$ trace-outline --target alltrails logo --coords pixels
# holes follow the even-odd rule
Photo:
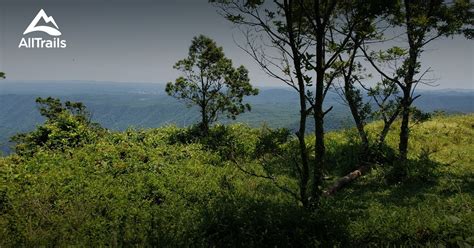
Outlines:
[[[46,33],[51,36],[60,36],[63,34],[59,31],[59,27],[52,16],[48,16],[42,8],[30,24],[26,29],[23,34],[24,35],[34,32],[42,32]],[[44,39],[40,37],[35,37],[33,38],[22,38],[19,44],[18,48],[67,48],[66,40],[63,40],[58,37],[51,39]],[[41,19],[46,24],[51,24],[54,26],[47,26],[41,25],[43,26],[38,25]]]

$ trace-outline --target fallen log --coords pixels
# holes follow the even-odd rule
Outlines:
[[[370,166],[368,165],[362,165],[355,170],[351,172],[345,176],[336,181],[333,185],[323,192],[324,197],[325,196],[331,196],[344,187],[363,175],[370,170]]]

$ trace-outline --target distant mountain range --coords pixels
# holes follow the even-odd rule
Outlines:
[[[164,89],[165,85],[157,83],[126,83],[82,81],[63,81],[59,82],[41,81],[22,81],[0,80],[0,150],[5,153],[9,152],[8,138],[19,132],[25,132],[31,130],[37,125],[44,121],[37,111],[35,99],[40,96],[44,97],[49,96],[58,97],[64,100],[79,101],[84,103],[92,114],[93,120],[108,128],[115,130],[123,130],[129,127],[142,128],[158,127],[169,124],[180,126],[186,126],[197,122],[199,117],[196,109],[188,109],[184,104],[165,94]],[[224,119],[220,122],[245,122],[252,126],[259,126],[265,124],[272,127],[286,127],[292,129],[297,128],[298,100],[296,93],[290,89],[284,88],[265,88],[260,88],[260,95],[246,99],[252,106],[252,111],[241,115],[234,121]],[[415,102],[416,106],[425,111],[442,110],[451,113],[469,113],[474,112],[474,90],[448,90],[418,91],[422,96]],[[347,107],[336,93],[329,93],[325,105],[335,107],[328,115],[325,123],[327,130],[332,130],[352,126],[353,124]]]

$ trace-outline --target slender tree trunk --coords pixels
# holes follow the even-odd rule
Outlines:
[[[399,151],[401,161],[405,162],[407,158],[408,151],[409,129],[410,109],[412,102],[412,89],[414,82],[414,76],[416,72],[417,64],[417,60],[419,53],[420,42],[423,40],[416,39],[414,27],[411,19],[412,17],[412,10],[411,1],[405,0],[406,15],[405,15],[407,26],[407,35],[409,46],[409,55],[407,63],[407,71],[404,79],[403,96],[401,103],[402,110],[402,120],[400,132]],[[419,34],[418,33],[419,37],[423,37],[425,34]]]
[[[320,188],[323,180],[323,174],[325,162],[325,154],[324,131],[324,127],[323,114],[322,107],[317,106],[315,112],[316,112],[314,117],[315,121],[315,156],[316,154],[315,161],[315,167],[313,173],[313,189],[312,196],[314,201],[317,203],[322,192]]]
[[[411,87],[408,87],[404,92],[404,96],[402,100],[402,119],[400,131],[399,152],[401,161],[404,162],[407,158],[408,149],[409,131],[410,105],[411,107]]]
[[[360,111],[357,99],[359,95],[354,88],[352,77],[354,68],[354,63],[361,41],[358,37],[354,41],[353,48],[350,54],[349,62],[349,66],[347,70],[347,74],[343,69],[344,85],[344,89],[345,97],[350,109],[353,118],[356,125],[357,130],[362,143],[363,153],[367,154],[369,147],[369,140],[367,134],[365,130],[365,123],[359,111]]]
[[[301,201],[304,207],[308,207],[308,198],[307,189],[309,178],[309,162],[307,149],[305,141],[306,116],[306,114],[301,114],[300,119],[300,126],[297,135],[299,143],[300,157],[301,155],[302,162],[302,166],[300,178],[300,195]]]
[[[318,28],[316,35],[316,88],[314,112],[315,130],[315,167],[313,171],[313,176],[312,199],[314,203],[318,203],[322,192],[320,187],[322,185],[325,160],[324,125],[324,113],[323,109],[324,87],[324,77],[325,71],[323,67],[324,65],[324,29]]]
[[[385,141],[387,135],[390,130],[390,128],[391,124],[385,123],[384,122],[384,126],[382,131],[380,132],[379,137],[377,143],[377,148],[380,152],[380,148],[381,150],[383,145],[384,145]]]
[[[209,122],[207,114],[207,107],[205,106],[201,106],[201,126],[200,124],[201,131],[204,136],[207,136],[209,132]]]
[[[204,75],[204,72],[202,68],[200,68],[200,73],[201,89],[202,95],[200,107],[201,107],[201,124],[200,126],[203,136],[208,136],[209,130],[209,121],[207,110],[208,112],[208,106],[207,101],[208,101],[206,93],[208,89],[206,88],[208,87],[206,83],[205,82],[203,75]]]
[[[307,148],[305,140],[307,115],[306,110],[306,96],[304,90],[304,84],[301,73],[299,73],[298,80],[299,82],[301,78],[300,88],[299,94],[300,102],[300,114],[299,129],[297,135],[299,143],[299,147],[302,164],[301,170],[300,181],[300,195],[303,206],[308,207],[308,198],[307,189],[309,178],[309,160]]]
[[[365,154],[368,152],[369,148],[369,142],[367,134],[365,130],[365,124],[360,115],[358,109],[357,104],[354,98],[354,91],[353,87],[348,80],[349,79],[346,79],[345,86],[345,95],[352,115],[362,143],[363,153]]]
[[[403,98],[401,102],[402,112],[402,120],[400,132],[400,137],[399,148],[400,158],[402,162],[406,162],[408,151],[409,131],[410,108],[413,101],[412,96],[412,90],[414,82],[414,77],[416,72],[417,66],[417,61],[422,45],[424,34],[425,31],[420,31],[423,33],[416,33],[415,25],[412,21],[413,14],[413,10],[412,1],[408,0],[404,0],[405,9],[406,11],[405,18],[407,31],[407,35],[409,46],[409,57],[407,63],[407,71],[404,80],[403,94]]]
[[[402,90],[403,90],[403,97],[401,102],[402,120],[400,131],[399,152],[401,161],[404,162],[406,161],[408,152],[409,131],[410,110],[412,102],[412,89],[414,82],[414,77],[417,65],[417,61],[418,53],[417,45],[413,42],[413,38],[409,36],[409,40],[410,46],[409,51],[408,66],[407,73],[404,80],[405,85]],[[412,32],[408,31],[409,34],[411,33]]]
[[[299,144],[299,149],[302,165],[300,175],[300,195],[301,201],[304,207],[308,207],[308,199],[307,190],[309,178],[309,160],[305,138],[306,131],[307,109],[306,99],[305,84],[303,77],[302,70],[301,60],[298,48],[296,42],[295,32],[293,28],[293,19],[292,10],[293,4],[292,0],[284,1],[286,15],[288,37],[293,56],[293,62],[295,69],[296,76],[298,84],[298,89],[300,105],[300,113],[299,128],[296,134],[298,138]],[[299,166],[297,163],[295,166]]]
[[[378,142],[377,146],[379,150],[383,147],[382,146],[384,143],[387,135],[390,130],[390,126],[391,127],[393,123],[399,115],[400,113],[400,106],[398,106],[394,113],[391,115],[389,119],[385,119],[383,128],[379,135]]]

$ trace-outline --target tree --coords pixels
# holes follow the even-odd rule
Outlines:
[[[415,90],[420,83],[430,83],[423,79],[429,69],[421,71],[421,66],[420,57],[427,45],[433,41],[442,37],[452,36],[458,34],[463,34],[468,38],[472,38],[473,34],[474,15],[472,11],[474,4],[467,0],[446,1],[440,0],[405,0],[399,1],[398,8],[393,9],[391,21],[394,26],[399,27],[403,29],[407,39],[407,48],[395,47],[391,49],[400,57],[399,61],[401,66],[395,66],[393,73],[382,70],[374,61],[377,57],[377,53],[373,53],[369,54],[364,51],[369,61],[374,67],[383,77],[399,87],[402,95],[400,100],[402,121],[401,119],[399,150],[401,162],[406,161],[408,152],[409,128],[410,115],[412,108],[412,104],[420,95],[415,95]]]
[[[327,166],[325,158],[326,154],[324,122],[326,115],[332,110],[332,106],[324,110],[324,104],[326,96],[330,89],[333,88],[335,80],[342,74],[344,68],[344,64],[339,63],[338,59],[342,53],[348,49],[351,45],[353,31],[359,26],[364,24],[366,18],[371,18],[374,13],[363,8],[367,5],[371,7],[375,6],[375,2],[368,1],[348,0],[297,0],[296,3],[302,16],[300,25],[304,28],[304,36],[307,46],[301,57],[303,60],[304,67],[312,71],[314,75],[309,78],[315,81],[308,84],[315,88],[307,90],[308,100],[310,105],[315,126],[315,140],[314,144],[315,150],[315,163],[312,173],[312,180],[311,200],[317,205],[322,194],[323,177]],[[349,21],[342,25],[345,21],[345,11],[349,6],[358,13]]]
[[[251,105],[243,103],[243,96],[258,95],[258,90],[252,87],[248,74],[248,70],[243,66],[234,69],[231,60],[225,57],[222,47],[218,47],[214,41],[206,36],[201,35],[193,38],[192,43],[189,49],[188,57],[177,62],[174,66],[174,68],[181,71],[184,75],[176,79],[175,83],[169,82],[166,86],[166,92],[171,96],[185,101],[188,106],[196,105],[200,108],[201,118],[200,126],[203,134],[207,135],[209,129],[209,125],[217,120],[219,115],[225,113],[230,118],[235,119],[237,115],[251,110]]]
[[[1,79],[5,79],[5,73],[4,72],[0,72],[0,77]]]
[[[352,30],[358,22],[354,20],[347,30],[338,30],[337,25],[341,18],[340,8],[344,5],[349,5],[354,1],[318,0],[285,0],[275,1],[215,0],[210,0],[219,7],[225,17],[240,27],[244,27],[244,32],[247,47],[243,47],[260,65],[267,74],[281,80],[298,92],[300,100],[300,125],[297,134],[300,144],[300,150],[302,165],[296,167],[300,181],[300,193],[303,204],[311,202],[311,206],[317,204],[322,193],[323,175],[326,168],[325,156],[326,152],[325,143],[324,118],[332,108],[324,109],[323,105],[326,95],[333,85],[334,80],[341,74],[341,67],[337,60],[339,55],[346,49],[350,41]],[[314,164],[308,165],[308,158],[304,135],[307,117],[312,117],[315,125]],[[310,190],[306,190],[307,184],[311,184]],[[361,15],[359,20],[363,20],[363,11]]]
[[[418,73],[421,66],[417,61],[425,45],[437,38],[463,32],[468,37],[472,36],[472,14],[472,5],[465,1],[458,1],[453,3],[445,4],[441,1],[406,1],[402,3],[394,1],[387,1],[372,17],[361,22],[353,29],[352,44],[346,51],[347,57],[340,56],[340,62],[343,66],[342,75],[344,85],[342,89],[344,97],[349,106],[362,142],[363,150],[367,151],[369,147],[368,135],[365,129],[365,120],[370,116],[383,120],[384,126],[380,132],[375,145],[376,160],[390,128],[398,116],[402,113],[402,120],[399,149],[401,160],[405,161],[407,156],[410,113],[421,115],[410,105],[419,96],[413,96],[417,83],[426,83],[422,79],[427,70],[421,74],[419,79],[414,80],[414,76]],[[368,47],[367,43],[381,42],[385,40],[383,31],[387,29],[386,17],[392,15],[391,25],[387,27],[401,26],[406,28],[409,46],[408,50],[396,46],[383,51],[367,53]],[[360,62],[356,62],[360,49],[363,54],[382,76],[382,80],[373,87],[369,87],[362,82],[364,70]],[[357,178],[370,168],[370,164],[360,166],[354,171],[337,181],[326,193],[330,195]],[[354,87],[355,82],[360,85],[372,99],[378,109],[372,112],[369,104],[364,103],[360,90]],[[361,6],[354,5],[345,10],[345,19],[350,23],[353,18],[354,10],[361,9]],[[384,65],[390,68],[395,68],[392,76],[380,68],[379,65]],[[349,30],[348,24],[341,30]],[[365,13],[371,13],[370,9],[366,9]],[[400,97],[398,88],[403,92]],[[367,3],[364,7],[370,7]],[[428,118],[424,114],[422,118]],[[366,154],[366,158],[372,158]],[[373,61],[377,61],[377,66]],[[379,21],[375,21],[378,17]]]
[[[366,23],[365,19],[370,17],[371,13],[359,11],[358,7],[365,7],[365,1],[349,0],[296,0],[302,15],[302,26],[305,27],[305,37],[308,47],[301,56],[304,67],[309,69],[314,73],[310,85],[315,87],[308,92],[315,128],[314,132],[315,136],[315,163],[312,173],[312,185],[311,196],[313,203],[318,203],[322,193],[323,178],[326,167],[326,153],[324,122],[326,115],[332,110],[332,106],[324,110],[324,104],[326,96],[330,89],[333,88],[335,80],[342,75],[344,64],[338,61],[339,56],[350,47],[353,30],[359,25]],[[347,23],[345,19],[346,10],[349,6],[360,13]],[[372,6],[374,2],[370,1],[369,6]]]
[[[361,49],[367,49],[366,43],[380,43],[384,42],[384,36],[383,32],[388,28],[384,21],[394,7],[394,1],[386,1],[382,3],[379,1],[348,1],[349,5],[344,5],[341,9],[343,20],[338,32],[346,32],[351,30],[349,33],[351,41],[343,53],[339,53],[339,61],[341,68],[341,76],[343,83],[341,89],[343,98],[346,102],[352,114],[362,144],[363,152],[363,156],[369,159],[373,159],[368,153],[372,145],[369,139],[365,126],[369,119],[382,119],[384,123],[382,131],[378,134],[378,138],[375,142],[375,148],[380,149],[391,126],[397,117],[400,111],[400,105],[397,96],[397,86],[392,82],[385,79],[372,86],[364,82],[373,75],[366,73],[366,69],[362,62],[365,58]],[[381,60],[387,62],[398,58],[396,50],[389,49]],[[364,100],[364,95],[369,96],[373,104]],[[355,28],[350,28],[353,24]]]
[[[304,38],[305,30],[302,25],[302,16],[299,5],[293,0],[268,2],[265,7],[262,2],[243,1],[236,0],[232,1],[211,1],[221,12],[226,19],[239,26],[242,31],[245,41],[238,45],[251,57],[252,57],[266,74],[284,83],[296,91],[299,97],[299,127],[295,134],[298,140],[299,157],[293,160],[290,167],[297,172],[299,184],[299,192],[292,193],[305,207],[309,205],[309,195],[308,186],[310,179],[309,151],[306,142],[306,127],[307,119],[311,113],[307,88],[310,84],[311,79],[307,74],[308,70],[304,66],[302,57],[308,46]]]
[[[404,0],[403,9],[401,13],[404,17],[400,21],[406,28],[406,33],[408,40],[409,47],[408,52],[408,58],[406,58],[402,69],[398,74],[404,78],[403,82],[398,83],[403,92],[402,105],[402,122],[400,132],[400,137],[399,150],[402,161],[406,160],[408,150],[410,107],[417,96],[413,96],[416,86],[420,80],[415,79],[415,75],[418,74],[421,66],[418,60],[426,45],[439,37],[452,35],[457,33],[464,32],[468,37],[472,35],[473,14],[472,9],[474,5],[468,0],[458,0],[451,4],[440,0],[423,1],[417,0]],[[465,28],[464,24],[470,24],[472,28]]]
[[[314,92],[314,98],[311,102],[315,127],[315,157],[316,163],[313,170],[312,191],[311,198],[317,203],[322,193],[323,174],[326,166],[325,156],[326,158],[326,153],[324,123],[324,117],[328,114],[332,107],[326,110],[323,109],[323,104],[327,93],[331,87],[338,73],[338,68],[333,67],[339,54],[343,51],[349,40],[349,36],[345,35],[340,35],[342,39],[336,38],[338,41],[333,41],[334,46],[333,49],[329,49],[327,41],[331,33],[329,31],[336,19],[337,0],[315,0],[311,1],[297,0],[306,18],[308,27],[308,34],[314,45],[313,50],[305,53],[305,66],[312,69],[315,75]]]
[[[338,76],[343,85],[336,89],[349,108],[361,141],[360,163],[356,169],[338,180],[324,192],[327,196],[333,194],[343,187],[364,174],[371,168],[373,164],[379,162],[383,155],[380,151],[385,141],[386,136],[391,126],[399,114],[400,105],[397,96],[397,86],[388,80],[383,80],[374,86],[370,86],[365,81],[373,76],[367,72],[363,62],[364,56],[361,51],[364,43],[378,43],[383,42],[383,33],[387,25],[381,25],[394,6],[394,1],[342,1],[338,8],[338,21],[330,31],[351,38],[343,52],[338,54],[338,62],[332,65],[341,72]],[[378,133],[375,141],[370,140],[366,127],[367,121],[375,119],[382,119],[384,123],[382,130]],[[334,46],[335,40],[333,34],[328,41],[330,50]],[[368,95],[370,100],[365,100]]]

